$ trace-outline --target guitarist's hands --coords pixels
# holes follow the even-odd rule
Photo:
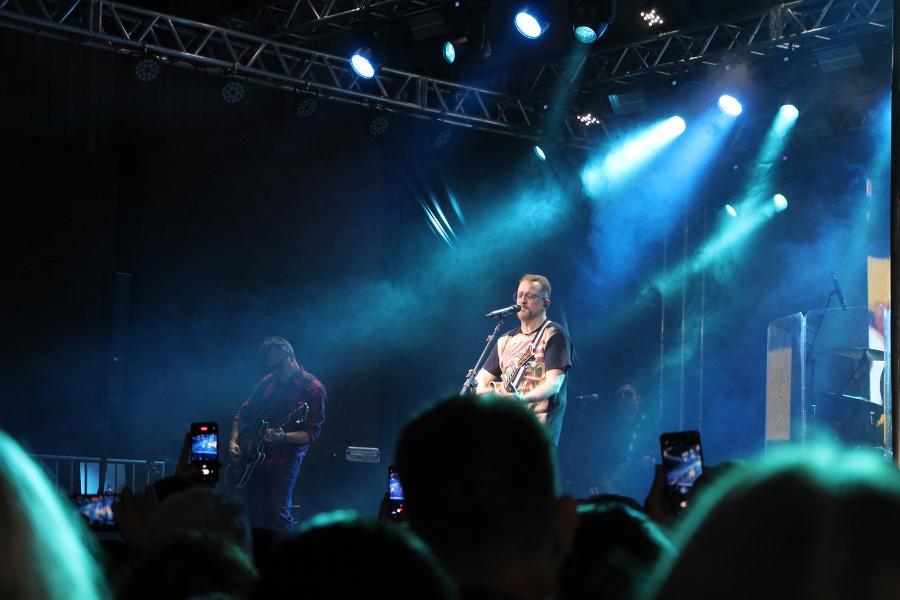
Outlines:
[[[507,398],[513,400],[518,400],[523,401],[524,399],[519,392],[510,392],[503,388],[503,386],[498,386],[495,390],[495,394],[499,396]]]
[[[267,428],[264,433],[263,438],[266,442],[281,441],[286,437],[286,433],[280,428],[277,429]]]

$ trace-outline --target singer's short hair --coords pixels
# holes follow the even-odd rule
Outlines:
[[[276,348],[285,356],[293,358],[296,356],[293,348],[287,340],[281,337],[276,336],[272,336],[265,339],[261,344],[259,352],[261,356],[265,356],[272,348]]]
[[[551,293],[551,286],[549,280],[544,276],[536,274],[525,274],[520,278],[520,282],[522,281],[537,282],[545,294],[548,298]]]

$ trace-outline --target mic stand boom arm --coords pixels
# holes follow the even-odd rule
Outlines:
[[[487,337],[485,345],[474,367],[468,371],[465,382],[459,394],[464,395],[474,393],[477,387],[477,382],[476,377],[487,358],[488,352],[496,337],[504,321],[505,317],[500,317],[492,333]]]

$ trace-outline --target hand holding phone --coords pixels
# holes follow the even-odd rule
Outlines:
[[[404,510],[404,493],[397,473],[393,465],[388,468],[388,514],[391,519],[397,521],[401,521],[405,519]]]
[[[678,513],[685,509],[688,505],[690,493],[695,482],[703,470],[702,450],[699,432],[694,431],[664,433],[660,437],[660,443],[663,467],[666,479],[666,494],[673,512]]]
[[[214,422],[198,422],[191,424],[190,457],[189,464],[199,474],[198,480],[204,482],[217,482],[219,477],[218,438],[218,424]]]

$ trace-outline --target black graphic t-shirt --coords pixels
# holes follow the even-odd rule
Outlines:
[[[484,366],[485,370],[496,377],[510,377],[517,367],[520,358],[529,353],[531,344],[535,342],[534,359],[526,370],[522,381],[516,390],[521,394],[527,393],[546,381],[546,372],[557,369],[567,373],[571,365],[572,347],[564,328],[556,322],[549,321],[541,334],[539,339],[535,340],[536,332],[525,334],[519,328],[505,333],[498,340]],[[542,400],[528,402],[528,406],[546,426],[554,443],[558,442],[566,405],[567,377],[558,394]]]

